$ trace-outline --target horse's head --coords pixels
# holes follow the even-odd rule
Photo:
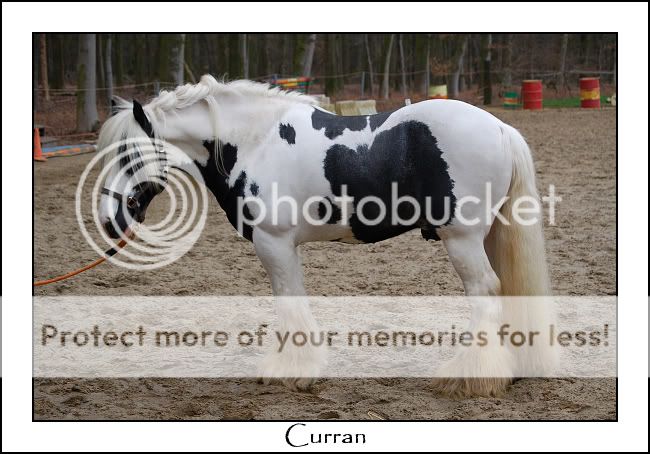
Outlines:
[[[135,100],[131,111],[129,103],[123,102],[118,106],[114,106],[113,116],[104,125],[99,137],[98,150],[106,152],[104,156],[104,172],[106,176],[99,205],[99,219],[107,234],[112,238],[127,236],[134,223],[140,223],[144,221],[147,209],[153,198],[165,189],[168,169],[166,154],[162,143],[156,139],[153,126],[141,105]]]

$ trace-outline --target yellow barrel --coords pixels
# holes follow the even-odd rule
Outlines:
[[[447,86],[445,85],[436,85],[438,86],[433,86],[429,87],[429,99],[447,99],[448,97],[447,90]]]

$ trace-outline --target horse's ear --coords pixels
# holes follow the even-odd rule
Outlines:
[[[126,100],[116,95],[111,96],[111,101],[110,116],[112,116],[116,114],[125,107],[128,103]]]
[[[133,99],[133,110],[134,116],[136,120],[143,130],[150,138],[154,137],[153,129],[152,125],[146,116],[141,104],[137,100]]]

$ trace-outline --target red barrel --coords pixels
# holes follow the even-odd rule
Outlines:
[[[588,78],[581,78],[579,82],[580,89],[581,107],[584,108],[600,108],[600,93],[599,78],[586,77]]]
[[[523,80],[522,85],[521,95],[522,99],[523,109],[534,110],[538,110],[542,109],[543,96],[542,95],[542,84],[541,80]]]

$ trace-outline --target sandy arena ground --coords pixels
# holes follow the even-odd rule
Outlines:
[[[309,393],[294,393],[279,385],[261,386],[251,379],[35,379],[35,419],[369,419],[370,409],[388,419],[616,419],[616,379],[526,379],[516,382],[503,397],[453,401],[430,393],[425,379],[320,379]],[[572,295],[616,295],[616,110],[608,108],[597,111],[572,109],[535,112],[492,110],[495,115],[521,130],[533,150],[541,189],[553,183],[563,199],[557,210],[557,226],[545,227],[549,265],[555,294]],[[35,289],[38,295],[270,295],[270,283],[250,244],[236,234],[215,201],[211,197],[208,224],[194,248],[177,262],[158,270],[136,273],[106,264],[64,282]],[[424,242],[417,230],[375,245],[348,245],[336,243],[313,243],[302,247],[307,292],[314,295],[462,295],[462,283],[453,269],[441,243]],[[72,270],[97,258],[78,231],[74,209],[74,195],[79,176],[93,155],[51,159],[35,165],[35,279],[43,279]]]

